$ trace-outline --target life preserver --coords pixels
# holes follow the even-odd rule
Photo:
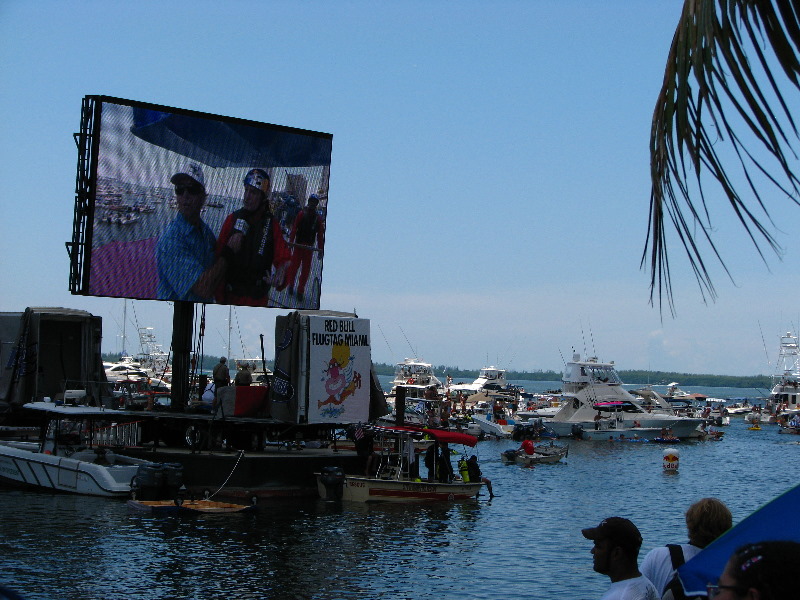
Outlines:
[[[409,378],[406,383],[410,385],[415,383],[415,380],[413,378]]]

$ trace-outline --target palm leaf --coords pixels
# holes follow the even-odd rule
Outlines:
[[[650,141],[652,186],[648,230],[641,265],[650,270],[650,302],[657,298],[661,310],[665,299],[673,316],[675,312],[667,244],[668,230],[673,229],[687,256],[704,301],[717,297],[700,245],[706,243],[729,277],[733,279],[712,238],[711,216],[703,184],[710,178],[718,185],[760,256],[766,263],[765,248],[780,255],[783,250],[771,232],[774,228],[759,182],[768,181],[793,203],[800,204],[800,181],[789,160],[798,158],[791,146],[799,132],[776,77],[779,73],[800,91],[800,3],[796,0],[685,0],[682,13],[671,45],[662,86],[653,115]],[[733,150],[735,167],[747,185],[736,187],[718,151],[722,143]],[[746,131],[760,151],[751,151],[737,130]]]

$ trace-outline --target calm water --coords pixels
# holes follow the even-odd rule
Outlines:
[[[340,505],[313,500],[265,503],[258,514],[205,517],[155,517],[133,513],[120,501],[0,490],[0,581],[33,599],[224,598],[284,598],[343,599],[400,598],[440,600],[444,598],[573,600],[599,598],[609,581],[592,571],[591,544],[579,531],[613,514],[629,517],[639,526],[644,537],[643,553],[654,546],[686,539],[683,513],[691,502],[712,494],[729,504],[736,523],[760,506],[799,482],[792,470],[800,458],[797,436],[779,435],[774,425],[750,432],[740,418],[728,427],[723,442],[680,443],[680,468],[678,474],[665,474],[662,468],[663,446],[655,444],[572,442],[566,463],[528,468],[500,464],[500,451],[516,445],[509,441],[482,441],[476,448],[485,475],[492,479],[497,497],[448,506]]]

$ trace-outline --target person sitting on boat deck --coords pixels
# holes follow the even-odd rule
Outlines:
[[[216,398],[218,391],[221,387],[229,386],[230,382],[230,373],[226,357],[222,356],[212,372],[212,377],[215,385],[215,389],[214,393]]]
[[[250,366],[247,362],[241,365],[234,379],[235,386],[250,386],[252,383],[252,375],[250,370]]]
[[[530,439],[525,439],[517,450],[517,452],[524,451],[526,455],[532,456],[535,452],[535,443]]]
[[[637,558],[642,542],[642,537],[638,529],[630,520],[620,517],[610,517],[603,520],[597,527],[581,530],[584,537],[595,542],[592,550],[594,571],[609,577],[612,583],[608,590],[602,595],[601,600],[658,600],[659,596],[653,584],[639,572]]]
[[[709,497],[700,500],[692,504],[685,513],[685,520],[688,533],[688,544],[671,544],[654,548],[644,556],[640,570],[654,585],[662,597],[676,584],[680,587],[680,582],[674,579],[677,568],[697,554],[732,526],[732,514],[726,505],[718,499]]]
[[[800,543],[787,540],[772,540],[745,544],[736,549],[729,559],[716,585],[707,584],[707,598],[761,600],[781,600],[797,597],[797,583],[794,571],[800,559]]]
[[[200,412],[212,412],[216,395],[216,386],[213,380],[208,381],[197,403],[193,404],[193,408]]]
[[[467,466],[469,481],[474,482],[481,481],[486,487],[489,492],[490,499],[494,497],[491,480],[483,476],[479,466],[477,456],[473,454],[467,461]]]
[[[158,281],[156,293],[157,299],[174,301],[213,302],[215,289],[223,279],[228,263],[225,259],[215,255],[214,247],[217,240],[209,227],[201,218],[201,211],[207,199],[203,172],[198,163],[190,163],[171,177],[170,181],[175,187],[177,215],[160,236],[156,246],[156,262]]]
[[[452,483],[454,476],[454,472],[450,456],[450,450],[447,443],[441,443],[441,453],[439,457],[437,473],[439,483]]]
[[[284,238],[279,219],[272,213],[270,205],[271,186],[269,174],[265,170],[256,168],[249,171],[243,180],[244,190],[243,207],[228,215],[223,223],[216,246],[216,255],[225,258],[229,264],[223,281],[216,290],[217,302],[249,306],[268,306],[270,288],[281,290],[286,286],[285,270],[292,255]]]

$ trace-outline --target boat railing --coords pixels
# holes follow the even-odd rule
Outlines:
[[[126,447],[135,447],[140,445],[141,439],[141,422],[137,421],[135,422],[121,423],[98,428],[93,433],[93,438],[97,445],[105,446]]]

